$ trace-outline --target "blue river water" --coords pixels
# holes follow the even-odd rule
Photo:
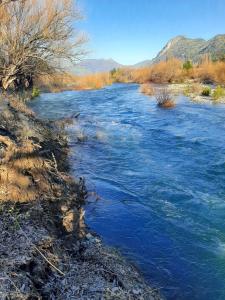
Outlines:
[[[153,98],[140,94],[138,84],[117,84],[101,90],[89,91],[71,91],[55,94],[43,94],[30,105],[43,118],[56,119],[80,112],[79,120],[69,127],[72,171],[75,176],[85,176],[89,191],[96,193],[97,197],[92,193],[86,207],[86,223],[101,236],[106,243],[116,247],[140,268],[146,279],[154,286],[160,289],[162,294],[168,299],[225,300],[225,105],[199,104],[193,103],[183,96],[178,97],[176,107],[168,110],[158,108]],[[82,143],[76,137],[82,138],[88,136]]]

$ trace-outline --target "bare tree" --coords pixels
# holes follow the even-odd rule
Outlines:
[[[0,6],[7,4],[11,2],[18,1],[16,0],[0,0]]]
[[[82,46],[85,40],[74,29],[74,21],[80,20],[80,15],[76,5],[73,5],[73,0],[21,0],[17,1],[13,0],[9,1],[4,0],[4,5],[0,6],[0,81],[2,88],[6,90],[13,85],[14,88],[24,88],[32,86],[33,77],[42,74],[48,74],[62,68],[66,61],[75,62],[81,58],[84,53]]]

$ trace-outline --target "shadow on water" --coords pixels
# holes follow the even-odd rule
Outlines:
[[[177,99],[177,106],[170,110],[163,110],[156,107],[154,100],[138,93],[138,85],[115,85],[98,91],[68,92],[57,94],[43,94],[40,99],[32,104],[34,110],[44,117],[55,119],[81,112],[80,121],[69,128],[72,151],[71,157],[74,175],[86,176],[89,190],[94,191],[101,197],[99,201],[89,201],[86,207],[86,219],[89,226],[100,234],[108,244],[119,247],[124,254],[137,263],[148,280],[161,288],[167,299],[225,299],[225,192],[224,188],[225,172],[225,106],[192,103],[182,96]],[[76,134],[81,130],[89,137],[84,143],[77,143]]]

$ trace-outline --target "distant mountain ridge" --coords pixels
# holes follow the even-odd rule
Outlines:
[[[214,37],[208,41],[200,38],[194,39],[186,37],[181,35],[171,39],[167,43],[157,55],[151,60],[146,60],[130,66],[123,65],[119,63],[112,59],[87,59],[78,64],[72,72],[81,75],[91,74],[101,72],[108,72],[114,69],[126,67],[137,68],[145,67],[168,59],[174,57],[183,60],[190,60],[194,62],[199,62],[204,55],[208,54],[211,58],[215,59],[225,54],[225,34],[219,34]]]
[[[152,61],[152,63],[156,63],[174,57],[183,60],[190,60],[194,62],[199,62],[202,57],[207,54],[213,59],[217,59],[220,55],[225,54],[225,34],[220,34],[207,41],[203,39],[195,39],[187,38],[184,36],[178,36],[170,40],[165,46],[157,55]]]
[[[131,66],[132,67],[136,68],[140,68],[148,66],[152,64],[152,60],[144,60],[144,61],[137,63]]]
[[[119,63],[112,59],[85,59],[75,67],[75,73],[84,75],[97,73],[104,72],[108,72],[112,70],[113,69],[115,69],[123,67],[123,65],[119,64]]]

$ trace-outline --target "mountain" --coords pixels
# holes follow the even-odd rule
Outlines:
[[[218,58],[220,55],[225,54],[225,35],[218,35],[207,41],[203,39],[195,39],[187,38],[183,36],[178,36],[170,40],[165,46],[152,61],[152,63],[156,63],[160,61],[163,61],[169,58],[174,57],[183,60],[191,60],[197,62],[206,54],[210,55],[212,59]]]
[[[144,61],[137,63],[130,67],[136,68],[140,68],[150,66],[152,64],[152,60],[144,60]]]
[[[112,59],[87,59],[76,65],[72,70],[70,69],[71,72],[78,75],[84,75],[96,73],[101,72],[108,72],[115,68],[129,67],[132,68],[139,68],[149,66],[152,64],[160,62],[173,57],[183,60],[190,60],[194,62],[199,62],[203,56],[207,54],[211,56],[212,60],[220,57],[225,56],[225,34],[220,34],[207,41],[201,38],[195,39],[188,38],[184,36],[178,36],[170,40],[157,55],[156,57],[151,60],[147,60],[143,61],[131,66],[126,66],[119,63]]]
[[[97,73],[102,72],[108,72],[115,68],[120,68],[124,66],[120,64],[112,59],[85,59],[80,63],[75,66],[74,70],[72,70],[73,72],[79,75],[84,75]]]
[[[224,57],[225,53],[225,35],[219,34],[221,35],[217,35],[205,43],[204,47],[200,50],[200,54],[205,54],[209,53],[213,59],[215,59],[223,55]]]
[[[190,39],[183,36],[177,36],[169,41],[165,46],[152,61],[154,63],[165,60],[172,57],[175,57],[182,60],[198,60],[199,58],[201,49],[205,46],[206,41],[203,39]]]

